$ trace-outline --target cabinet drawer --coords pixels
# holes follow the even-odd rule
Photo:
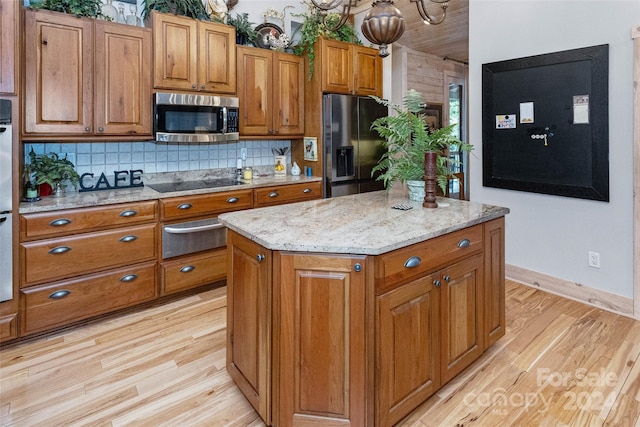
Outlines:
[[[253,205],[253,191],[250,189],[242,190],[181,197],[160,200],[161,211],[163,219],[173,219],[191,217],[204,214],[215,214],[251,208]]]
[[[428,273],[434,269],[466,257],[473,255],[482,251],[482,225],[481,224],[457,231],[423,242],[382,255],[377,259],[376,268],[376,293],[381,294],[401,284],[407,279]]]
[[[31,284],[60,279],[72,276],[149,260],[156,258],[156,224],[145,225],[92,233],[79,234],[74,236],[22,243],[21,248],[21,256],[24,261],[23,266],[22,285]]]
[[[219,249],[214,251],[182,258],[161,263],[161,282],[162,294],[165,295],[225,279],[226,277],[226,249]]]
[[[114,205],[88,208],[82,208],[51,212],[30,214],[21,216],[20,223],[21,240],[32,240],[36,238],[51,237],[91,231],[116,227],[156,221],[157,217],[156,200],[138,203]]]
[[[317,199],[322,197],[322,185],[319,180],[318,182],[312,182],[296,184],[259,188],[255,189],[255,207],[261,207],[307,200]]]
[[[101,273],[90,275],[67,281],[21,289],[22,317],[21,325],[23,334],[28,334],[63,325],[91,317],[153,299],[157,296],[156,275],[156,261],[111,271],[107,273]]]

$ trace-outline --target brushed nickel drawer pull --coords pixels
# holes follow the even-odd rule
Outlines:
[[[66,246],[59,246],[50,250],[49,253],[54,255],[61,254],[71,251],[71,248]]]
[[[180,270],[180,272],[184,273],[188,273],[194,270],[195,270],[196,267],[191,265],[189,265],[182,267]]]
[[[50,294],[48,298],[56,300],[57,299],[61,299],[66,297],[71,294],[71,291],[67,290],[59,290]]]
[[[278,195],[280,194],[276,191],[273,191],[268,194],[268,197],[273,198],[280,196]]]
[[[303,193],[311,193],[312,191],[312,189],[311,189],[307,187],[308,188],[304,188]]]
[[[125,210],[118,215],[121,217],[131,217],[136,215],[139,213],[135,210]]]
[[[421,262],[421,258],[417,256],[413,256],[409,258],[408,258],[404,265],[407,268],[413,268],[419,266]]]
[[[262,262],[265,258],[266,257],[262,254],[258,254],[256,257],[257,262]]]
[[[177,209],[182,210],[186,210],[192,208],[192,204],[188,203],[184,203],[177,206]]]
[[[65,218],[62,218],[51,221],[49,224],[50,226],[54,226],[54,227],[67,225],[73,222],[72,221],[72,220]]]
[[[458,244],[457,246],[460,248],[465,248],[470,246],[470,240],[468,239],[462,239]]]
[[[120,278],[120,281],[124,283],[131,282],[137,279],[139,277],[135,274],[129,274]]]
[[[125,236],[121,238],[120,237],[120,242],[126,243],[135,241],[136,239],[137,241],[137,236],[133,235],[127,235],[129,236]]]
[[[226,200],[227,203],[237,203],[239,200],[239,198],[237,197],[231,197]]]

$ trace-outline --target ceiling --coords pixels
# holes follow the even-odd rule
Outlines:
[[[468,20],[469,0],[449,0],[446,19],[440,25],[426,25],[420,17],[415,4],[407,0],[396,0],[395,5],[403,14],[406,26],[404,34],[396,43],[418,51],[461,61],[468,62]],[[439,4],[434,3],[429,0],[423,0],[430,15],[437,17],[441,15],[442,11]]]

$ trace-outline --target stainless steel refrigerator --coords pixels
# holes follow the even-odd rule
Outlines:
[[[377,132],[370,129],[372,123],[376,118],[388,115],[388,108],[378,103],[373,98],[336,94],[328,94],[323,97],[323,135],[325,167],[324,174],[324,197],[332,197],[380,190],[384,188],[382,181],[377,181],[371,175],[371,170],[377,163],[385,151],[384,142]]]

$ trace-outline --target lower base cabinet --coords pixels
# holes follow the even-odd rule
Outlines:
[[[226,250],[223,248],[214,250],[161,262],[161,295],[167,295],[187,290],[226,279]]]
[[[270,251],[232,231],[228,233],[228,326],[227,368],[232,378],[267,425],[280,427],[317,425],[328,426],[393,426],[479,357],[488,346],[504,334],[504,314],[493,312],[504,308],[504,277],[498,277],[504,270],[504,219],[500,218],[379,256],[368,256]]]

